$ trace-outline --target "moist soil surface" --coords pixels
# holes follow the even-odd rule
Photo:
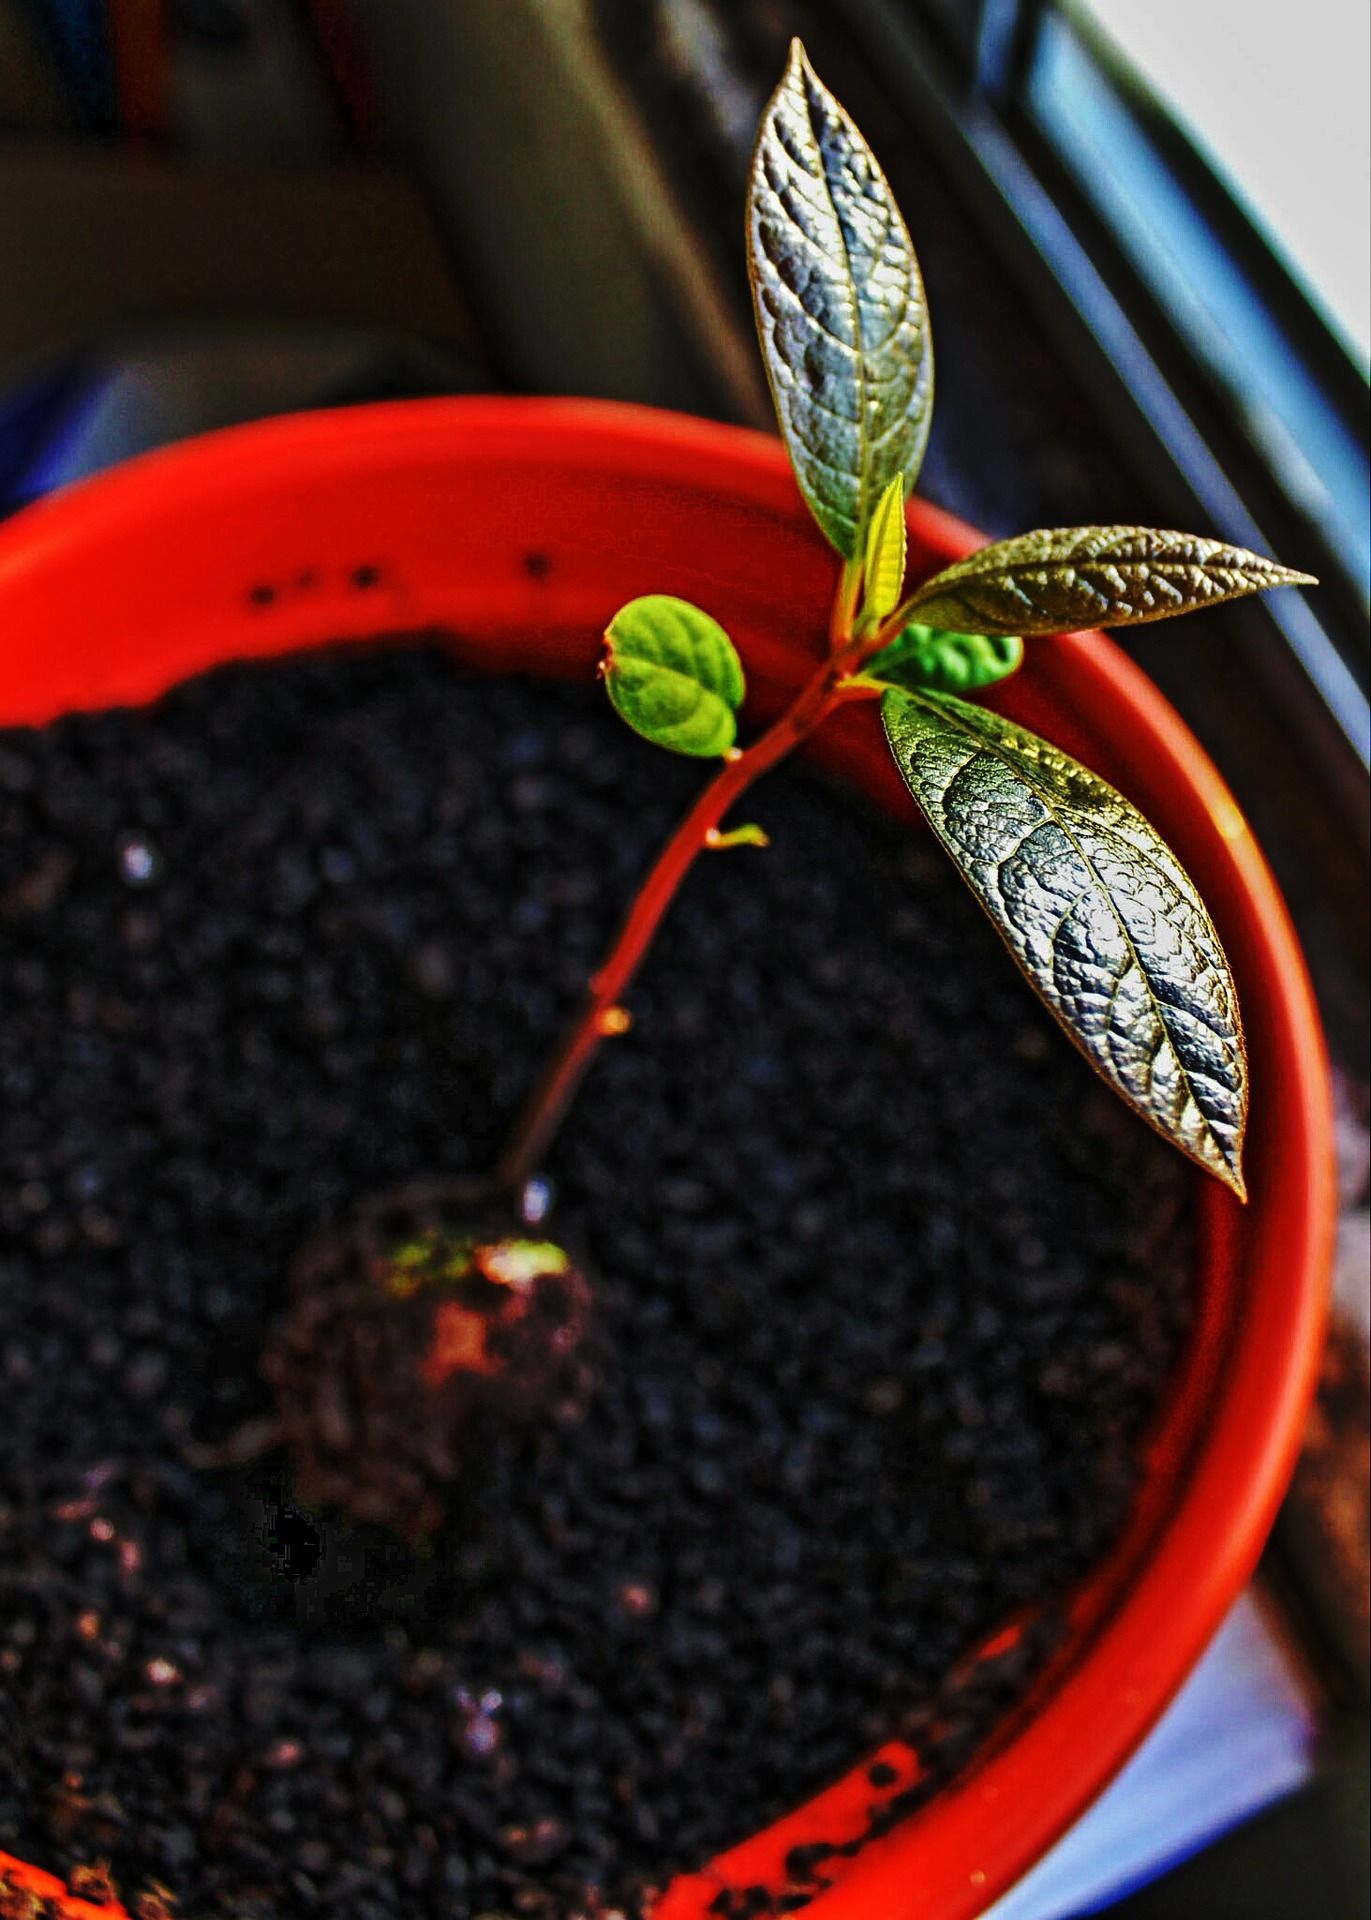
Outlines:
[[[748,798],[774,844],[702,859],[632,994],[633,1031],[607,1043],[551,1156],[554,1233],[579,1250],[594,1289],[595,1386],[582,1416],[484,1434],[444,1527],[425,1549],[294,1500],[282,1456],[219,1472],[188,1466],[182,1443],[219,1439],[272,1404],[258,1367],[296,1249],[365,1193],[424,1174],[484,1172],[648,860],[706,770],[639,742],[591,688],[465,679],[439,646],[417,644],[221,670],[156,704],[0,736],[0,1844],[57,1873],[106,1860],[126,1899],[168,1888],[185,1920],[641,1913],[656,1887],[770,1821],[895,1732],[937,1729],[936,1770],[961,1764],[1026,1679],[1046,1634],[975,1685],[948,1681],[959,1659],[1017,1608],[1057,1597],[1115,1538],[1136,1482],[1135,1451],[1182,1338],[1189,1303],[1188,1169],[1105,1091],[1044,1014],[934,844],[792,763]]]

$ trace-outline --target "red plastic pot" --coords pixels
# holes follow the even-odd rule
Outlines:
[[[149,700],[176,680],[217,663],[391,630],[450,628],[463,657],[484,668],[589,676],[606,618],[630,595],[657,589],[700,601],[733,632],[749,668],[751,716],[763,716],[821,653],[835,564],[800,503],[779,445],[757,435],[629,408],[579,402],[481,399],[414,403],[277,420],[163,452],[28,510],[0,531],[0,723],[42,722],[70,709]],[[1073,751],[1131,795],[1179,851],[1212,909],[1238,978],[1250,1039],[1252,1095],[1248,1208],[1196,1173],[1200,1249],[1195,1329],[1147,1448],[1145,1484],[1126,1536],[1074,1598],[1071,1641],[968,1773],[884,1837],[823,1867],[832,1882],[809,1909],[817,1920],[965,1920],[1013,1883],[1102,1789],[1166,1705],[1250,1574],[1293,1464],[1319,1347],[1333,1215],[1329,1098],[1320,1028],[1301,957],[1273,881],[1235,803],[1191,734],[1142,674],[1101,635],[1033,642],[1026,670],[1002,689],[1004,707]],[[722,1887],[786,1887],[785,1854],[804,1842],[841,1844],[865,1831],[871,1807],[916,1775],[916,1755],[890,1747],[893,1783],[874,1788],[866,1767],[663,1894],[657,1920],[701,1920]],[[868,707],[836,714],[813,743],[818,754],[898,813],[913,816]],[[911,569],[922,573],[977,544],[968,529],[916,502],[910,509]]]

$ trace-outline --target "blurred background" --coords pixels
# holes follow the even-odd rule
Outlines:
[[[1343,1205],[1333,1334],[1304,1462],[1258,1581],[1150,1745],[1073,1836],[997,1911],[997,1920],[1053,1920],[1104,1909],[1138,1920],[1364,1913],[1366,1888],[1368,1205],[1368,352],[1371,324],[1367,5],[1359,0],[448,0],[0,0],[0,513],[168,440],[280,411],[464,391],[565,392],[634,400],[770,427],[745,275],[741,214],[753,129],[795,32],[881,156],[924,264],[935,325],[940,400],[920,491],[997,537],[1030,526],[1120,520],[1191,527],[1262,549],[1320,577],[1318,589],[1213,610],[1176,638],[1147,628],[1127,640],[1218,761],[1278,872],[1310,958],[1336,1069]]]

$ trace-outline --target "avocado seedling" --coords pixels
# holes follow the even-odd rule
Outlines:
[[[469,1420],[494,1404],[528,1416],[561,1397],[588,1318],[586,1284],[560,1247],[538,1237],[529,1202],[555,1134],[600,1043],[632,1027],[624,997],[682,881],[702,852],[765,847],[762,828],[730,818],[741,798],[842,704],[876,700],[900,777],[1033,987],[1091,1065],[1149,1124],[1241,1198],[1247,1071],[1235,983],[1208,911],[1177,858],[1125,797],[1057,747],[969,697],[1018,670],[1035,635],[1149,622],[1310,577],[1211,537],[1117,525],[1035,531],[993,544],[924,580],[907,581],[905,504],[929,440],[934,356],[920,271],[905,223],[873,154],[796,43],[760,126],[748,198],[749,263],[759,335],[783,436],[802,495],[838,560],[825,655],[786,710],[745,746],[737,742],[746,675],[734,643],[707,611],[665,593],[634,598],[609,621],[601,670],[609,700],[628,725],[661,747],[721,763],[656,859],[484,1192],[428,1187],[422,1201],[373,1202],[307,1249],[294,1272],[292,1313],[266,1360],[279,1412],[257,1439],[289,1442],[301,1488],[414,1532],[434,1524],[443,1485],[460,1471]],[[469,1219],[499,1199],[506,1209],[500,1233],[473,1234]]]

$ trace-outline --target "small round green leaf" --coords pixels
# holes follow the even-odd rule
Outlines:
[[[942,631],[912,622],[892,643],[866,664],[866,677],[891,685],[963,694],[986,687],[1016,672],[1023,659],[1023,641],[1016,636],[972,634]]]
[[[649,595],[633,600],[618,612],[607,630],[603,676],[609,697],[619,715],[642,736],[670,750],[703,758],[723,755],[734,745],[737,712],[746,693],[743,669],[733,643],[715,620],[691,603],[668,595]]]

